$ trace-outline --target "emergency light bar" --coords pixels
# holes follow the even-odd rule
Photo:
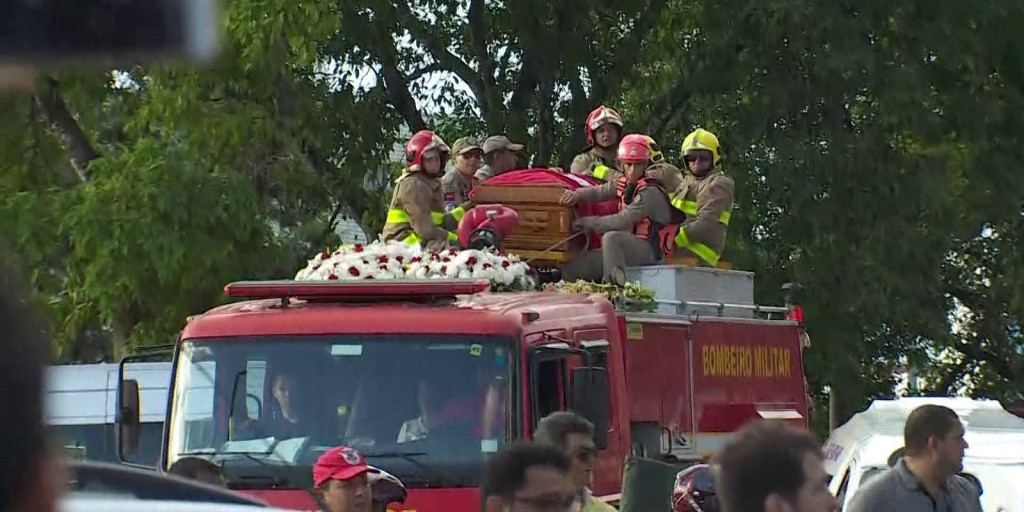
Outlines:
[[[427,297],[450,296],[480,293],[490,288],[490,281],[483,279],[431,279],[429,280],[399,280],[375,281],[371,280],[349,281],[303,281],[287,280],[234,282],[225,286],[224,291],[227,296],[235,298],[287,298],[310,299],[394,297]]]

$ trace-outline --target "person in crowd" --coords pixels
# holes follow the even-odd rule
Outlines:
[[[588,420],[574,413],[566,411],[560,411],[549,414],[540,421],[534,434],[534,441],[540,444],[558,449],[570,460],[570,479],[582,508],[582,512],[615,512],[614,508],[594,497],[589,487],[598,453],[594,440],[594,427]]]
[[[196,457],[181,457],[168,469],[168,473],[174,475],[212,485],[226,488],[226,484],[221,467],[209,460]]]
[[[388,504],[395,503],[404,504],[407,498],[407,490],[405,484],[395,476],[383,470],[370,466],[371,471],[368,473],[371,484],[372,502],[372,512],[386,512]]]
[[[525,145],[514,143],[505,135],[494,135],[486,139],[482,146],[483,160],[484,164],[475,174],[478,182],[486,180],[490,178],[517,169]]]
[[[48,438],[44,424],[44,366],[49,361],[51,342],[36,312],[29,307],[33,302],[24,283],[15,278],[16,274],[6,256],[0,255],[0,340],[4,356],[0,361],[0,413],[3,443],[0,449],[0,512],[56,512],[67,479],[56,444]]]
[[[484,512],[531,512],[539,510],[555,512],[574,512],[578,509],[577,500],[569,474],[569,462],[561,451],[550,446],[520,441],[500,449],[487,463],[480,488]]]
[[[413,135],[406,147],[406,167],[402,176],[398,179],[382,233],[383,242],[398,241],[411,245],[422,245],[426,250],[439,251],[458,244],[457,227],[459,221],[472,205],[467,203],[446,211],[441,175],[451,151],[442,139],[431,131],[423,130]]]
[[[655,264],[674,251],[673,241],[681,218],[676,217],[665,190],[658,180],[646,174],[651,164],[662,161],[663,157],[652,137],[630,133],[618,144],[619,158],[626,172],[616,180],[597,187],[590,187],[566,191],[561,198],[561,204],[573,206],[581,202],[592,202],[617,197],[619,205],[617,213],[611,215],[582,217],[575,222],[580,229],[602,233],[601,249],[579,253],[562,268],[564,280],[586,279],[594,281],[609,280],[615,268]]]
[[[727,231],[733,207],[734,195],[734,182],[722,169],[718,137],[710,132],[699,127],[685,138],[682,146],[687,172],[681,182],[675,187],[667,183],[671,205],[686,215],[686,220],[679,229],[674,244],[681,250],[696,256],[703,265],[713,267],[717,265],[725,246]]]
[[[915,409],[908,415],[904,428],[904,453],[893,465],[856,492],[847,508],[848,512],[905,512],[934,511],[981,512],[979,487],[959,474],[963,469],[963,458],[968,445],[964,437],[965,429],[956,412],[942,405],[926,404]]]
[[[445,211],[450,212],[459,206],[469,201],[469,193],[475,183],[475,174],[482,167],[482,147],[474,137],[462,137],[453,144],[452,149],[454,156],[454,167],[442,177],[442,183],[444,195]]]
[[[570,165],[570,173],[591,176],[603,182],[615,182],[622,174],[622,168],[617,158],[618,146],[623,135],[623,122],[619,112],[607,106],[601,105],[589,114],[585,123],[585,127],[589,148],[575,157]]]
[[[776,421],[754,421],[741,428],[717,456],[718,472],[717,491],[722,512],[831,512],[839,509],[837,501],[828,488],[829,477],[824,468],[824,456],[819,442],[809,433]]]
[[[371,512],[373,503],[370,477],[375,475],[380,471],[368,466],[361,453],[347,446],[338,446],[327,451],[318,458],[313,468],[314,495],[320,503],[322,508],[320,512]]]

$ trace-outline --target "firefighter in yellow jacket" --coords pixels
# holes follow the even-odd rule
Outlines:
[[[662,154],[652,138],[637,133],[624,136],[618,148],[618,157],[626,171],[616,181],[564,193],[561,203],[568,205],[590,202],[616,197],[619,203],[618,213],[597,217],[582,217],[576,221],[576,226],[584,230],[602,232],[601,250],[580,253],[563,267],[563,278],[568,281],[579,279],[593,280],[610,279],[612,271],[619,267],[655,264],[674,249],[673,240],[682,216],[674,213],[665,191],[657,180],[644,174],[652,165],[662,162]]]
[[[699,127],[685,138],[682,147],[684,161],[688,171],[669,195],[672,205],[686,215],[686,219],[680,228],[675,240],[677,248],[695,255],[704,265],[714,267],[719,261],[725,245],[728,226],[733,208],[734,194],[734,180],[722,171],[718,138],[712,133]]]
[[[601,181],[614,183],[622,174],[622,166],[616,156],[617,148],[622,138],[623,124],[622,119],[617,111],[602,104],[588,115],[585,126],[586,134],[590,149],[576,156],[570,166],[570,173],[591,176]]]
[[[382,234],[383,241],[399,241],[412,245],[420,244],[427,250],[438,251],[459,243],[456,231],[458,223],[472,205],[466,202],[446,213],[441,175],[450,154],[450,149],[439,136],[428,130],[422,130],[413,135],[407,144],[405,155],[407,164],[402,176],[397,180],[395,189]]]

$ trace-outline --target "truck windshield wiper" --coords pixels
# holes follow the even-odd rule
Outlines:
[[[280,475],[281,466],[271,464],[256,455],[270,455],[271,453],[256,451],[219,451],[211,449],[182,452],[178,452],[180,456],[208,455],[212,458],[223,455],[239,455],[254,462],[263,467],[272,468],[272,475],[253,475],[241,474],[232,476],[228,473],[224,473],[233,488],[244,489],[255,489],[269,487],[279,488],[287,484],[288,480]]]
[[[428,454],[425,452],[405,452],[394,451],[390,452],[385,452],[371,453],[364,455],[367,457],[400,458],[410,463],[424,471],[433,482],[442,487],[453,487],[462,486],[462,482],[457,479],[449,479],[441,472],[436,468],[421,461],[419,458]]]
[[[177,453],[180,456],[184,456],[205,455],[215,457],[225,455],[240,455],[261,465],[266,466],[272,466],[265,459],[261,459],[256,455],[271,455],[273,452],[251,451],[220,451],[212,449],[207,449],[203,450],[196,450]]]

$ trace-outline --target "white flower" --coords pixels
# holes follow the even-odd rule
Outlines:
[[[410,246],[396,242],[385,243],[377,241],[370,244],[342,246],[333,252],[326,251],[319,253],[308,261],[306,266],[295,274],[295,280],[422,279],[465,278],[482,278],[491,281],[492,288],[513,287],[534,288],[535,281],[529,273],[529,267],[516,255],[498,255],[493,249],[483,250],[457,250],[449,249],[438,252],[426,251],[418,246]]]

